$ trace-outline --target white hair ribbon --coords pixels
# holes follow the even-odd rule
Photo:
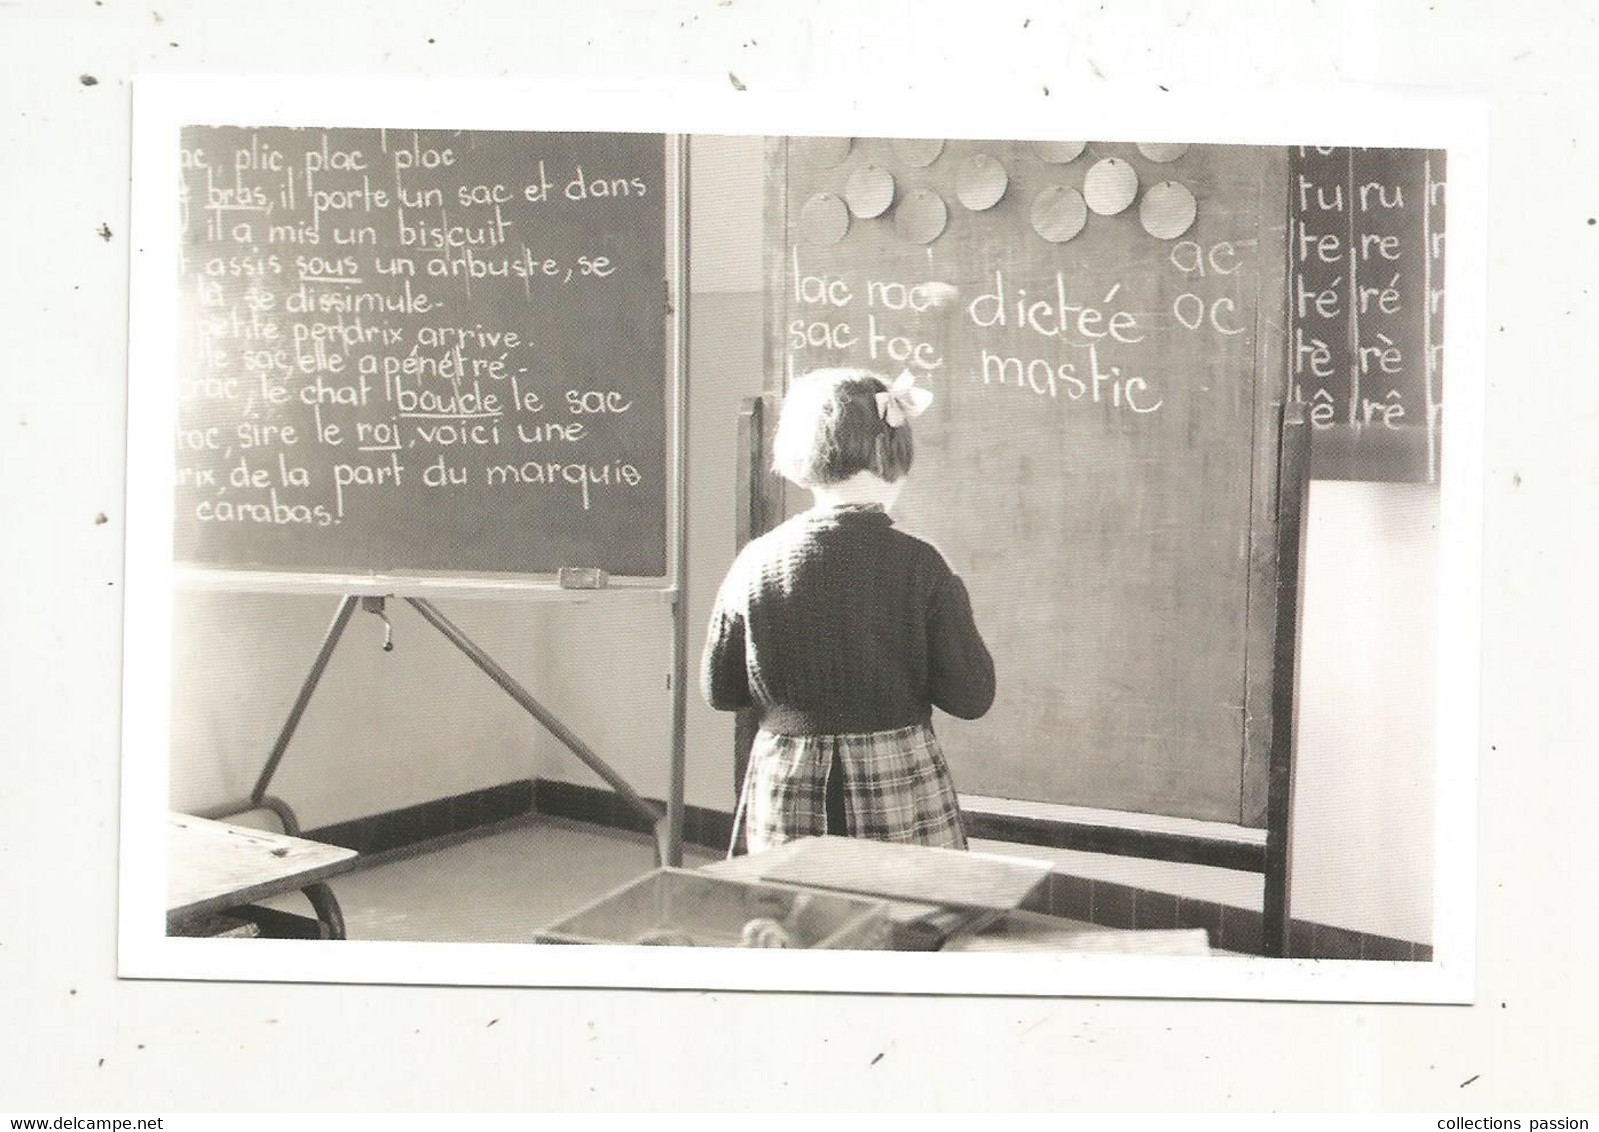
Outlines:
[[[906,368],[886,391],[877,393],[874,397],[880,417],[892,428],[901,427],[909,420],[922,414],[933,402],[933,393],[929,390],[915,385],[914,375]]]

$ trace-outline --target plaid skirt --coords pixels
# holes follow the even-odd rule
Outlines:
[[[930,725],[924,723],[890,731],[840,735],[783,735],[760,730],[754,740],[734,824],[730,855],[737,852],[742,834],[751,853],[803,837],[830,834],[957,849],[967,847],[954,785],[944,757]],[[827,829],[826,797],[836,758],[842,776],[846,829]]]

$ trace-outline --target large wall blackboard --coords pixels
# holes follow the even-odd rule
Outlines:
[[[669,413],[666,138],[650,135],[190,126],[182,131],[182,346],[178,371],[175,558],[202,567],[345,573],[542,574],[567,566],[597,566],[619,575],[661,578],[666,572]]]
[[[1442,414],[1446,154],[1438,150],[1300,146],[1291,150],[1291,284],[1290,327],[1296,396],[1306,402],[1313,431],[1313,474],[1319,478],[1436,482],[1439,470]]]
[[[774,144],[771,261],[773,361],[788,379],[811,368],[852,363],[893,375],[909,367],[937,398],[916,424],[917,462],[899,508],[901,526],[936,543],[966,580],[999,669],[999,699],[983,721],[940,725],[961,792],[1263,826],[1271,660],[1273,505],[1278,415],[1287,387],[1284,316],[1287,155],[1284,149],[1196,146],[1180,151],[1090,142],[1083,151],[1015,142],[796,139]],[[1072,224],[1072,199],[1104,159],[1115,159],[1138,176],[1137,198],[1119,215],[1089,213],[1075,238],[1051,242]],[[1177,237],[1146,231],[1143,202],[1157,198],[1193,194],[1197,218]]]

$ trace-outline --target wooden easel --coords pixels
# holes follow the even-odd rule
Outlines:
[[[616,771],[428,599],[407,596],[403,600],[602,779],[606,781],[628,807],[647,819],[654,831],[657,864],[681,864],[682,806],[668,807],[665,813],[639,795]],[[358,606],[383,617],[387,599],[383,596],[344,595],[250,795],[242,800],[207,809],[195,815],[215,820],[257,810],[274,812],[289,835],[298,836],[301,831],[297,816],[287,802],[269,792],[272,780],[334,652]],[[674,794],[686,753],[680,730],[673,745]],[[315,907],[323,899],[338,913],[330,893],[313,895],[311,889],[306,890]],[[682,688],[682,673],[675,673],[673,686]],[[386,639],[385,649],[393,647]]]
[[[673,524],[668,547],[671,552],[669,587],[672,606],[672,720],[670,778],[665,809],[637,794],[627,781],[425,596],[345,592],[248,798],[199,811],[195,816],[219,819],[262,809],[274,813],[290,836],[301,833],[298,817],[288,803],[270,792],[271,783],[330,660],[358,606],[384,618],[388,597],[398,596],[612,788],[629,809],[644,817],[653,830],[656,864],[680,866],[685,812],[686,752],[688,532],[687,528],[689,344],[687,251],[689,155],[685,137],[671,137],[665,173],[671,205],[668,214],[667,279],[663,281],[662,315],[669,327],[672,400],[670,407],[671,460],[668,466],[675,489],[670,505]],[[335,938],[344,935],[343,918],[335,898],[325,884],[316,883],[303,890]]]

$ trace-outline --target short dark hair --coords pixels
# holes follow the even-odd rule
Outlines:
[[[888,391],[888,381],[881,376],[863,369],[835,368],[813,371],[794,381],[786,394],[774,442],[774,470],[802,488],[841,482],[864,470],[892,483],[910,470],[915,451],[909,422],[891,428],[877,407],[876,394]]]

